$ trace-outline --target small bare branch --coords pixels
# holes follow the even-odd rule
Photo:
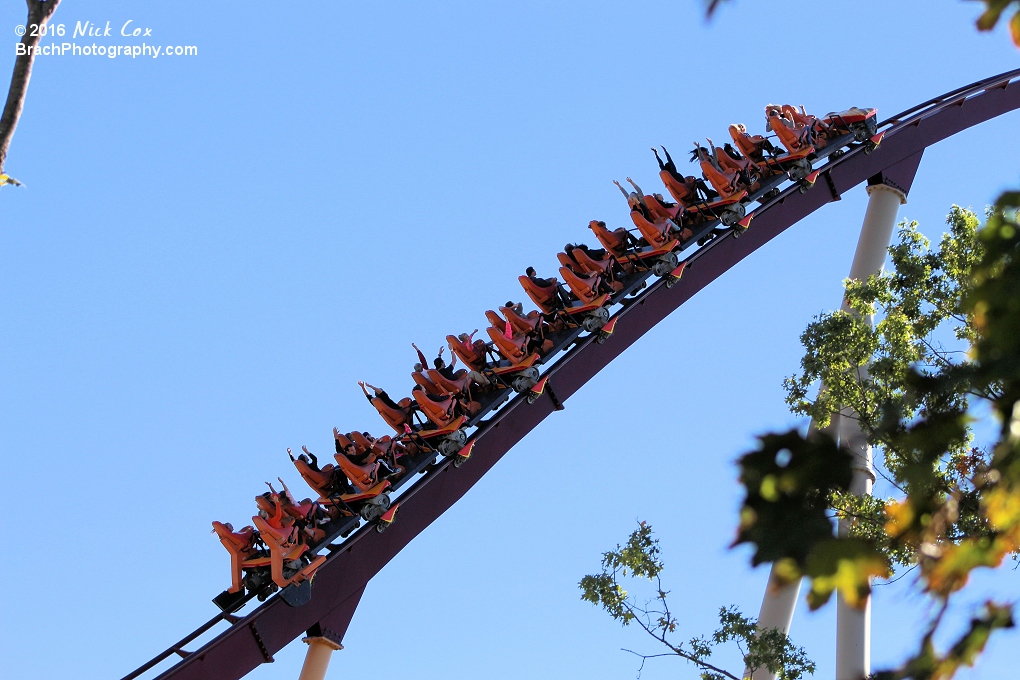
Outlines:
[[[0,173],[3,172],[11,141],[22,113],[29,83],[34,59],[34,49],[42,39],[43,31],[38,29],[45,25],[60,4],[60,0],[26,0],[28,11],[25,33],[20,43],[25,46],[24,53],[17,55],[6,102],[0,120]]]

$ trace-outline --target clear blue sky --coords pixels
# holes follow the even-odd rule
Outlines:
[[[0,676],[7,678],[108,678],[122,675],[214,614],[210,598],[228,585],[228,555],[210,532],[211,519],[245,524],[266,479],[299,481],[284,453],[287,446],[329,451],[332,427],[386,431],[355,385],[362,378],[398,394],[411,386],[412,340],[431,352],[447,334],[482,326],[484,309],[521,294],[515,278],[528,264],[548,273],[562,244],[586,238],[590,218],[623,225],[628,215],[612,181],[630,175],[648,191],[658,184],[649,145],[664,144],[681,157],[695,139],[724,137],[731,121],[760,132],[766,102],[798,102],[817,112],[867,105],[887,114],[1020,63],[1004,32],[980,36],[972,26],[981,6],[953,0],[902,2],[737,1],[706,26],[699,2],[455,2],[323,3],[76,2],[65,1],[53,22],[151,26],[155,43],[199,46],[195,58],[40,57],[6,168],[28,187],[0,190],[0,470],[8,496],[0,602]],[[812,315],[837,306],[867,198],[860,187],[775,240],[658,326],[511,452],[466,498],[419,537],[371,583],[329,677],[502,678],[632,678],[638,664],[619,648],[656,649],[581,600],[575,583],[641,519],[652,522],[663,542],[669,582],[688,637],[710,631],[722,604],[756,615],[767,572],[750,569],[746,550],[729,551],[739,498],[734,461],[764,431],[800,423],[783,407],[781,381],[800,361],[799,334]],[[958,136],[925,153],[909,203],[901,211],[936,238],[951,203],[981,207],[1020,176],[1019,113]],[[901,660],[914,643],[925,608],[905,580],[875,593],[874,668]],[[791,635],[819,662],[818,678],[833,677],[834,608],[797,613]],[[994,644],[975,677],[1005,677],[1015,671],[1015,633]],[[23,3],[0,6],[0,73],[9,73]],[[259,680],[296,678],[305,647],[298,641],[250,676]],[[679,660],[651,663],[643,678],[695,677]],[[978,581],[1016,597],[1014,572]]]

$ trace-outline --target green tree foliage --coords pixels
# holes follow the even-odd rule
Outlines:
[[[868,596],[870,577],[888,575],[887,559],[870,542],[858,539],[838,541],[833,535],[834,528],[827,498],[836,494],[845,494],[851,481],[853,457],[825,434],[814,432],[807,437],[794,430],[786,433],[766,435],[760,438],[760,448],[740,458],[741,480],[747,493],[741,512],[737,538],[734,544],[751,543],[756,547],[751,563],[776,562],[778,577],[791,581],[803,575],[812,576],[812,587],[808,599],[813,610],[825,603],[835,590],[839,590],[848,602],[858,603]]]
[[[938,605],[917,653],[902,668],[878,674],[879,678],[952,678],[958,668],[972,663],[993,631],[1013,626],[1012,603],[987,602],[972,618],[971,626],[942,654],[932,643],[947,610],[976,567],[996,567],[1020,548],[1020,225],[1017,221],[1020,191],[1001,196],[982,229],[974,213],[954,207],[948,218],[949,231],[934,252],[912,224],[905,225],[891,250],[892,271],[864,282],[847,282],[846,310],[818,316],[801,337],[806,349],[801,372],[786,381],[791,409],[824,423],[833,412],[858,419],[866,438],[882,454],[878,471],[897,489],[897,496],[884,502],[855,500],[826,473],[797,479],[801,488],[827,490],[835,515],[853,523],[849,538],[834,538],[819,531],[804,532],[797,553],[817,556],[829,566],[821,571],[795,554],[780,553],[780,576],[811,578],[810,602],[816,607],[833,586],[846,595],[853,585],[859,588],[857,603],[867,594],[868,576],[880,572],[878,559],[920,567],[919,588]],[[764,482],[771,465],[760,450],[744,457],[742,464],[756,456],[756,469],[741,476],[748,495],[741,516],[752,510],[759,526],[746,539],[775,554],[775,546],[759,544],[783,529],[781,502]],[[787,432],[787,446],[774,455],[805,460],[798,468],[807,473],[825,468],[821,461],[832,460],[831,442]],[[985,448],[973,446],[973,426],[994,419],[997,441]],[[825,388],[813,401],[807,397],[811,389],[824,382]],[[763,511],[762,500],[777,506]]]
[[[972,446],[972,424],[965,416],[973,399],[988,401],[998,397],[997,385],[966,378],[972,364],[966,353],[978,333],[967,299],[973,289],[973,273],[984,251],[978,236],[979,220],[973,212],[954,206],[947,219],[949,229],[935,251],[913,223],[901,226],[897,243],[890,249],[891,271],[863,282],[846,281],[845,309],[819,316],[808,327],[801,338],[806,351],[800,372],[785,381],[788,403],[794,413],[811,416],[821,427],[827,424],[832,414],[842,410],[842,417],[856,419],[879,458],[878,473],[904,495],[913,485],[929,486],[932,493],[955,496],[958,506],[945,530],[950,539],[981,535],[987,527],[980,515],[975,475],[988,464],[989,451]],[[839,517],[851,521],[851,535],[874,542],[894,565],[914,564],[915,554],[911,544],[891,540],[885,530],[885,503],[875,498],[857,498],[837,488],[828,499]],[[941,432],[938,452],[918,448],[917,436],[905,436],[918,419]],[[826,386],[813,401],[807,396],[821,383]]]
[[[988,601],[971,613],[971,625],[941,653],[932,643],[947,613],[976,567],[994,568],[1020,550],[1020,222],[1020,192],[1008,192],[988,212],[984,227],[975,213],[954,206],[947,219],[949,229],[935,250],[913,224],[902,223],[889,272],[862,282],[847,281],[845,309],[816,317],[801,337],[806,350],[800,371],[785,382],[791,409],[824,425],[834,412],[856,420],[877,453],[877,470],[895,491],[890,499],[857,498],[848,493],[853,459],[822,432],[791,432],[761,436],[759,447],[738,460],[745,493],[735,545],[748,542],[754,549],[752,563],[773,562],[780,580],[810,579],[809,605],[819,608],[837,591],[852,605],[864,604],[873,577],[890,575],[892,566],[918,567],[917,587],[934,602],[933,614],[916,652],[901,668],[877,672],[876,680],[949,680],[961,666],[972,665],[994,630],[1013,627],[1013,603]],[[754,623],[731,608],[720,611],[720,629],[709,638],[693,638],[683,645],[672,639],[679,623],[669,610],[660,578],[663,565],[649,526],[642,524],[625,545],[603,555],[602,571],[581,581],[583,598],[602,607],[624,625],[636,622],[673,654],[694,663],[709,679],[740,677],[709,665],[711,646],[737,640],[749,668],[769,667],[783,678],[801,677],[815,668],[779,631],[755,632]],[[620,584],[626,578],[651,581],[655,594],[642,606]],[[993,433],[987,446],[975,446],[974,426]],[[834,536],[835,518],[851,524],[848,536]]]
[[[1013,12],[1013,16],[1009,21],[1009,27],[1012,39],[1016,46],[1020,48],[1020,0],[980,0],[987,8],[977,21],[978,30],[985,31],[991,30],[996,26],[1003,15]]]
[[[642,521],[625,544],[603,554],[601,572],[583,577],[580,584],[583,599],[595,605],[600,605],[616,620],[625,626],[636,624],[670,651],[665,653],[648,655],[638,654],[642,659],[642,667],[649,658],[673,656],[687,660],[697,667],[703,680],[739,680],[743,677],[713,665],[710,661],[714,648],[730,642],[738,646],[747,669],[767,668],[782,680],[797,680],[814,672],[815,664],[808,659],[803,649],[794,646],[787,635],[775,629],[758,631],[755,620],[745,617],[733,606],[721,608],[719,612],[720,627],[708,637],[695,637],[686,642],[677,638],[678,620],[670,610],[661,577],[664,567],[657,539],[653,538],[651,526]],[[622,585],[631,581],[635,588],[645,584],[650,586],[651,596],[640,601]]]

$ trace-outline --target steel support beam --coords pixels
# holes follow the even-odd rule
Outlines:
[[[923,152],[920,152],[870,179],[868,189],[869,201],[849,279],[860,281],[881,274],[896,223],[899,207],[907,202],[907,196]],[[871,609],[872,603],[869,595],[861,608],[851,607],[840,594],[837,599],[836,680],[862,680],[870,675]],[[854,455],[854,470],[849,492],[857,496],[871,495],[875,476],[872,464],[872,449],[853,412],[846,412],[840,417],[839,434],[840,446]],[[851,523],[840,519],[838,530],[839,537],[849,536]],[[844,311],[851,311],[845,298],[842,307]],[[866,320],[873,325],[873,317]]]
[[[905,202],[923,152],[921,151],[871,177],[868,182],[869,203],[848,278],[862,281],[882,271],[895,224],[899,206]],[[859,680],[867,676],[870,668],[870,597],[862,610],[852,609],[840,598],[837,605],[837,680]],[[871,461],[871,450],[852,413],[833,413],[830,425],[822,430],[854,454],[855,460],[851,492],[858,496],[870,495],[874,476]],[[776,629],[789,633],[800,589],[800,581],[784,586],[777,580],[773,564],[758,618],[758,626],[762,629]],[[752,680],[773,680],[775,675],[762,667],[751,675]],[[838,531],[841,536],[846,536],[850,528],[841,521]],[[840,308],[850,311],[845,298]]]

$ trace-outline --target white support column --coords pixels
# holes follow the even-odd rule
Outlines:
[[[302,640],[309,645],[305,660],[298,680],[324,680],[333,651],[337,651],[343,649],[342,645],[336,643],[324,637],[307,637]]]
[[[801,579],[791,584],[781,585],[775,576],[775,564],[773,564],[766,590],[759,613],[757,625],[759,629],[777,629],[788,635],[792,621],[801,586]],[[744,677],[750,676],[751,680],[774,680],[775,676],[766,668],[760,668],[750,675],[750,669],[745,668]],[[840,419],[840,414],[834,414],[829,426],[822,430],[838,441],[838,430]],[[814,431],[814,422],[809,428]]]
[[[906,203],[906,196],[900,191],[882,183],[867,187],[870,198],[849,279],[862,280],[882,272],[888,248],[896,222],[899,205]],[[870,673],[871,597],[860,610],[851,607],[839,596],[837,602],[836,680],[864,680]],[[850,492],[858,496],[870,495],[875,477],[872,465],[872,450],[852,413],[847,413],[840,421],[840,445],[855,456]],[[838,530],[841,537],[849,533],[849,523],[841,521]],[[844,299],[843,310],[849,310]]]
[[[868,185],[869,203],[848,278],[863,280],[882,271],[900,205],[907,202],[903,192],[884,184]],[[837,667],[836,680],[860,680],[870,674],[870,635],[871,603],[869,598],[863,611],[848,607],[840,597],[837,604]],[[871,461],[872,453],[855,419],[834,413],[831,423],[824,431],[856,455],[854,476],[851,483],[851,492],[857,495],[870,495],[874,478]],[[780,587],[776,581],[772,571],[758,618],[758,628],[776,628],[788,635],[800,589],[800,582]],[[774,676],[766,669],[760,669],[751,676],[751,680],[774,680]],[[846,535],[848,528],[841,523],[839,529],[840,535]],[[842,310],[849,311],[844,299]]]
[[[899,206],[906,203],[906,196],[899,190],[884,184],[867,186],[869,201],[850,272],[849,279],[866,280],[869,276],[880,274],[883,269],[888,249],[896,222]],[[844,300],[842,307],[844,311],[848,309]]]
[[[759,629],[766,629],[775,628],[788,635],[800,590],[801,580],[781,587],[775,576],[775,564],[773,564],[764,598],[760,610],[757,624]],[[749,677],[753,680],[773,680],[775,676],[766,668],[759,668]],[[748,677],[750,670],[745,668],[744,677]]]
[[[837,600],[836,680],[862,680],[870,674],[871,607],[871,598],[866,599],[863,609],[849,606],[840,595]],[[875,477],[872,466],[872,450],[856,420],[845,416],[841,421],[840,442],[842,447],[848,450],[855,456],[854,469],[850,490],[856,496],[870,495]],[[850,523],[841,519],[838,529],[839,536],[844,537],[849,534]]]

